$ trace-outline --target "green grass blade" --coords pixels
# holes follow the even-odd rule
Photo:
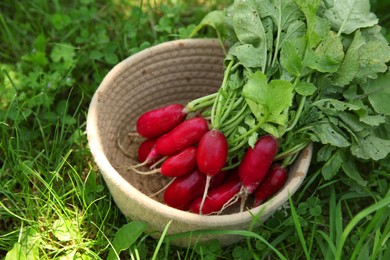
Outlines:
[[[363,244],[363,243],[374,229],[377,228],[378,232],[380,230],[379,228],[381,225],[388,217],[386,213],[386,208],[382,208],[378,210],[370,221],[367,227],[364,231],[360,236],[359,241],[357,242],[354,250],[351,257],[351,260],[356,259],[361,250],[360,250]]]
[[[390,237],[390,219],[387,215],[387,222],[385,227],[383,230],[383,234],[381,237],[381,230],[378,228],[375,233],[374,243],[373,244],[373,248],[372,259],[377,259],[377,256],[382,248],[386,248],[386,245]],[[388,212],[389,212],[388,208],[387,211]]]
[[[287,258],[278,250],[273,246],[265,239],[260,235],[254,232],[246,230],[196,230],[198,231],[186,232],[180,233],[167,236],[167,238],[166,238],[168,242],[174,240],[182,238],[186,238],[190,236],[196,237],[204,235],[239,235],[239,236],[255,238],[259,240],[266,245],[282,260],[287,260]]]
[[[339,243],[336,251],[336,255],[335,259],[342,259],[342,250],[345,242],[348,236],[357,224],[363,219],[374,212],[384,207],[388,207],[390,203],[390,197],[388,192],[388,195],[384,198],[378,202],[372,205],[358,213],[349,223],[344,230],[341,236],[340,243]]]
[[[291,211],[291,215],[292,215],[295,227],[296,230],[300,241],[305,255],[306,257],[306,259],[310,259],[310,255],[306,244],[304,236],[302,230],[297,213],[295,207],[292,202],[291,198],[289,198],[290,205]]]
[[[172,223],[172,220],[170,220],[165,227],[159,240],[155,250],[154,251],[152,258],[152,260],[156,260],[157,258],[158,253],[165,238],[167,234],[167,232],[171,223]]]
[[[331,237],[329,236],[324,232],[320,230],[317,230],[317,233],[321,235],[322,239],[323,237],[327,243],[326,252],[326,254],[324,254],[326,260],[327,259],[334,259],[334,255],[336,254],[336,248],[333,242],[332,241]],[[328,248],[330,250],[332,254],[330,256]]]

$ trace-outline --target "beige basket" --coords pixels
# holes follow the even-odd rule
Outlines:
[[[130,57],[118,64],[108,73],[94,95],[89,109],[87,121],[87,133],[90,148],[94,158],[117,205],[123,214],[133,220],[140,220],[148,223],[151,235],[158,238],[168,222],[172,220],[167,234],[174,234],[189,231],[209,229],[248,229],[253,219],[253,215],[260,215],[259,222],[264,221],[286,202],[291,195],[299,188],[306,174],[310,163],[312,150],[311,145],[303,151],[294,166],[290,169],[288,179],[284,189],[274,196],[271,200],[260,206],[245,212],[221,215],[203,216],[175,209],[163,204],[162,195],[151,198],[149,195],[162,188],[170,180],[159,175],[151,176],[139,176],[124,167],[136,163],[131,157],[136,156],[136,142],[131,143],[127,133],[135,130],[135,123],[137,118],[142,112],[174,102],[185,104],[189,100],[215,92],[220,86],[223,76],[223,66],[224,54],[218,41],[213,39],[192,39],[171,41],[149,48]],[[172,241],[173,244],[186,246],[191,243],[218,238],[223,246],[239,241],[242,237],[230,235],[209,235],[198,237],[194,236]],[[120,143],[129,151],[130,157],[125,155],[118,147],[117,142],[118,134]]]

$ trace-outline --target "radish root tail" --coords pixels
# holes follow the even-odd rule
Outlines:
[[[209,186],[210,186],[211,176],[207,176],[206,181],[206,183],[202,199],[199,210],[199,214],[202,215],[202,211],[206,197],[207,197]]]
[[[237,193],[235,196],[234,196],[226,202],[223,206],[220,211],[219,211],[214,214],[218,215],[222,214],[223,211],[227,208],[234,204],[239,200],[240,196],[239,197]]]
[[[160,173],[160,168],[145,172],[132,167],[130,167],[130,171],[131,170],[141,175],[152,175],[158,173]]]
[[[177,177],[173,178],[171,179],[173,180],[171,180],[162,188],[156,192],[148,196],[151,198],[157,195],[166,190],[169,186],[169,185],[173,183],[173,182],[176,178]]]

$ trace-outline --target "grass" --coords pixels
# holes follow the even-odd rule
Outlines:
[[[187,37],[206,12],[226,6],[231,2],[227,0],[199,1],[132,1],[118,0],[104,1],[90,0],[68,1],[15,1],[7,0],[0,3],[0,140],[0,259],[115,259],[119,257],[123,259],[262,259],[266,258],[295,259],[390,259],[390,194],[389,190],[390,172],[389,158],[377,163],[369,162],[360,170],[366,185],[358,185],[341,171],[329,181],[322,178],[319,165],[312,165],[304,184],[285,206],[266,222],[249,230],[223,230],[197,231],[198,234],[238,234],[246,239],[224,249],[215,241],[186,248],[176,248],[169,243],[176,238],[195,235],[187,233],[170,236],[163,233],[157,241],[144,232],[144,225],[125,218],[116,207],[90,154],[85,133],[86,114],[91,97],[104,76],[114,64],[128,56],[148,47],[164,41]],[[384,35],[389,39],[389,18],[383,1],[372,1],[372,6],[377,12],[384,27]]]

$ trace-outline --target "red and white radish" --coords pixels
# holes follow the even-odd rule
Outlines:
[[[274,164],[269,171],[264,179],[257,188],[254,193],[255,199],[253,206],[255,207],[260,205],[261,204],[268,198],[272,195],[273,195],[281,189],[285,183],[287,178],[287,169],[281,165],[279,164]]]
[[[158,137],[168,132],[185,120],[187,114],[183,105],[179,104],[171,104],[166,106],[151,110],[144,113],[137,119],[136,126],[137,132],[142,136],[148,138],[153,138]]]
[[[194,145],[186,148],[182,151],[177,154],[173,155],[169,157],[162,163],[161,168],[155,169],[151,171],[144,172],[133,169],[136,173],[147,175],[153,174],[160,173],[165,176],[170,177],[178,177],[193,171],[197,167],[196,159],[197,149]]]
[[[138,150],[138,160],[141,164],[142,163],[148,158],[148,156],[152,150],[156,143],[157,139],[146,139],[139,145]],[[160,159],[161,156],[154,156],[153,158],[148,161],[148,165],[150,165],[159,159]]]
[[[204,190],[203,197],[200,207],[200,214],[202,214],[202,207],[205,199],[207,195],[210,184],[211,177],[221,172],[222,169],[226,162],[228,154],[228,145],[227,140],[224,134],[219,131],[215,129],[211,129],[202,136],[200,140],[198,145],[197,156],[197,163],[199,170],[207,176],[206,185]]]
[[[192,172],[182,176],[176,177],[174,181],[167,187],[164,193],[164,201],[167,205],[177,209],[184,210],[188,210],[191,203],[194,199],[202,194],[205,185],[206,179],[205,175],[201,173],[198,169],[197,169]]]
[[[226,138],[223,133],[217,130],[213,129],[204,134],[201,138],[198,145],[197,157],[197,161],[199,170],[208,176],[213,176],[220,172],[224,165],[225,165],[228,153],[228,144]]]
[[[260,138],[256,143],[253,148],[249,148],[242,159],[238,169],[238,174],[243,185],[242,190],[241,210],[242,212],[247,196],[250,194],[252,194],[266,175],[277,153],[278,149],[278,142],[276,138],[271,135],[265,135]]]
[[[176,154],[186,148],[194,145],[199,142],[200,138],[208,131],[208,125],[207,120],[201,117],[196,117],[185,120],[169,132],[158,138],[156,144],[155,149],[157,153],[163,156],[170,156]]]
[[[226,208],[235,203],[239,198],[237,195],[241,188],[241,183],[239,178],[232,178],[232,179],[214,188],[210,189],[209,193],[204,201],[203,205],[201,205],[203,197],[196,198],[190,205],[190,212],[197,213],[207,214],[216,213],[220,213]]]

